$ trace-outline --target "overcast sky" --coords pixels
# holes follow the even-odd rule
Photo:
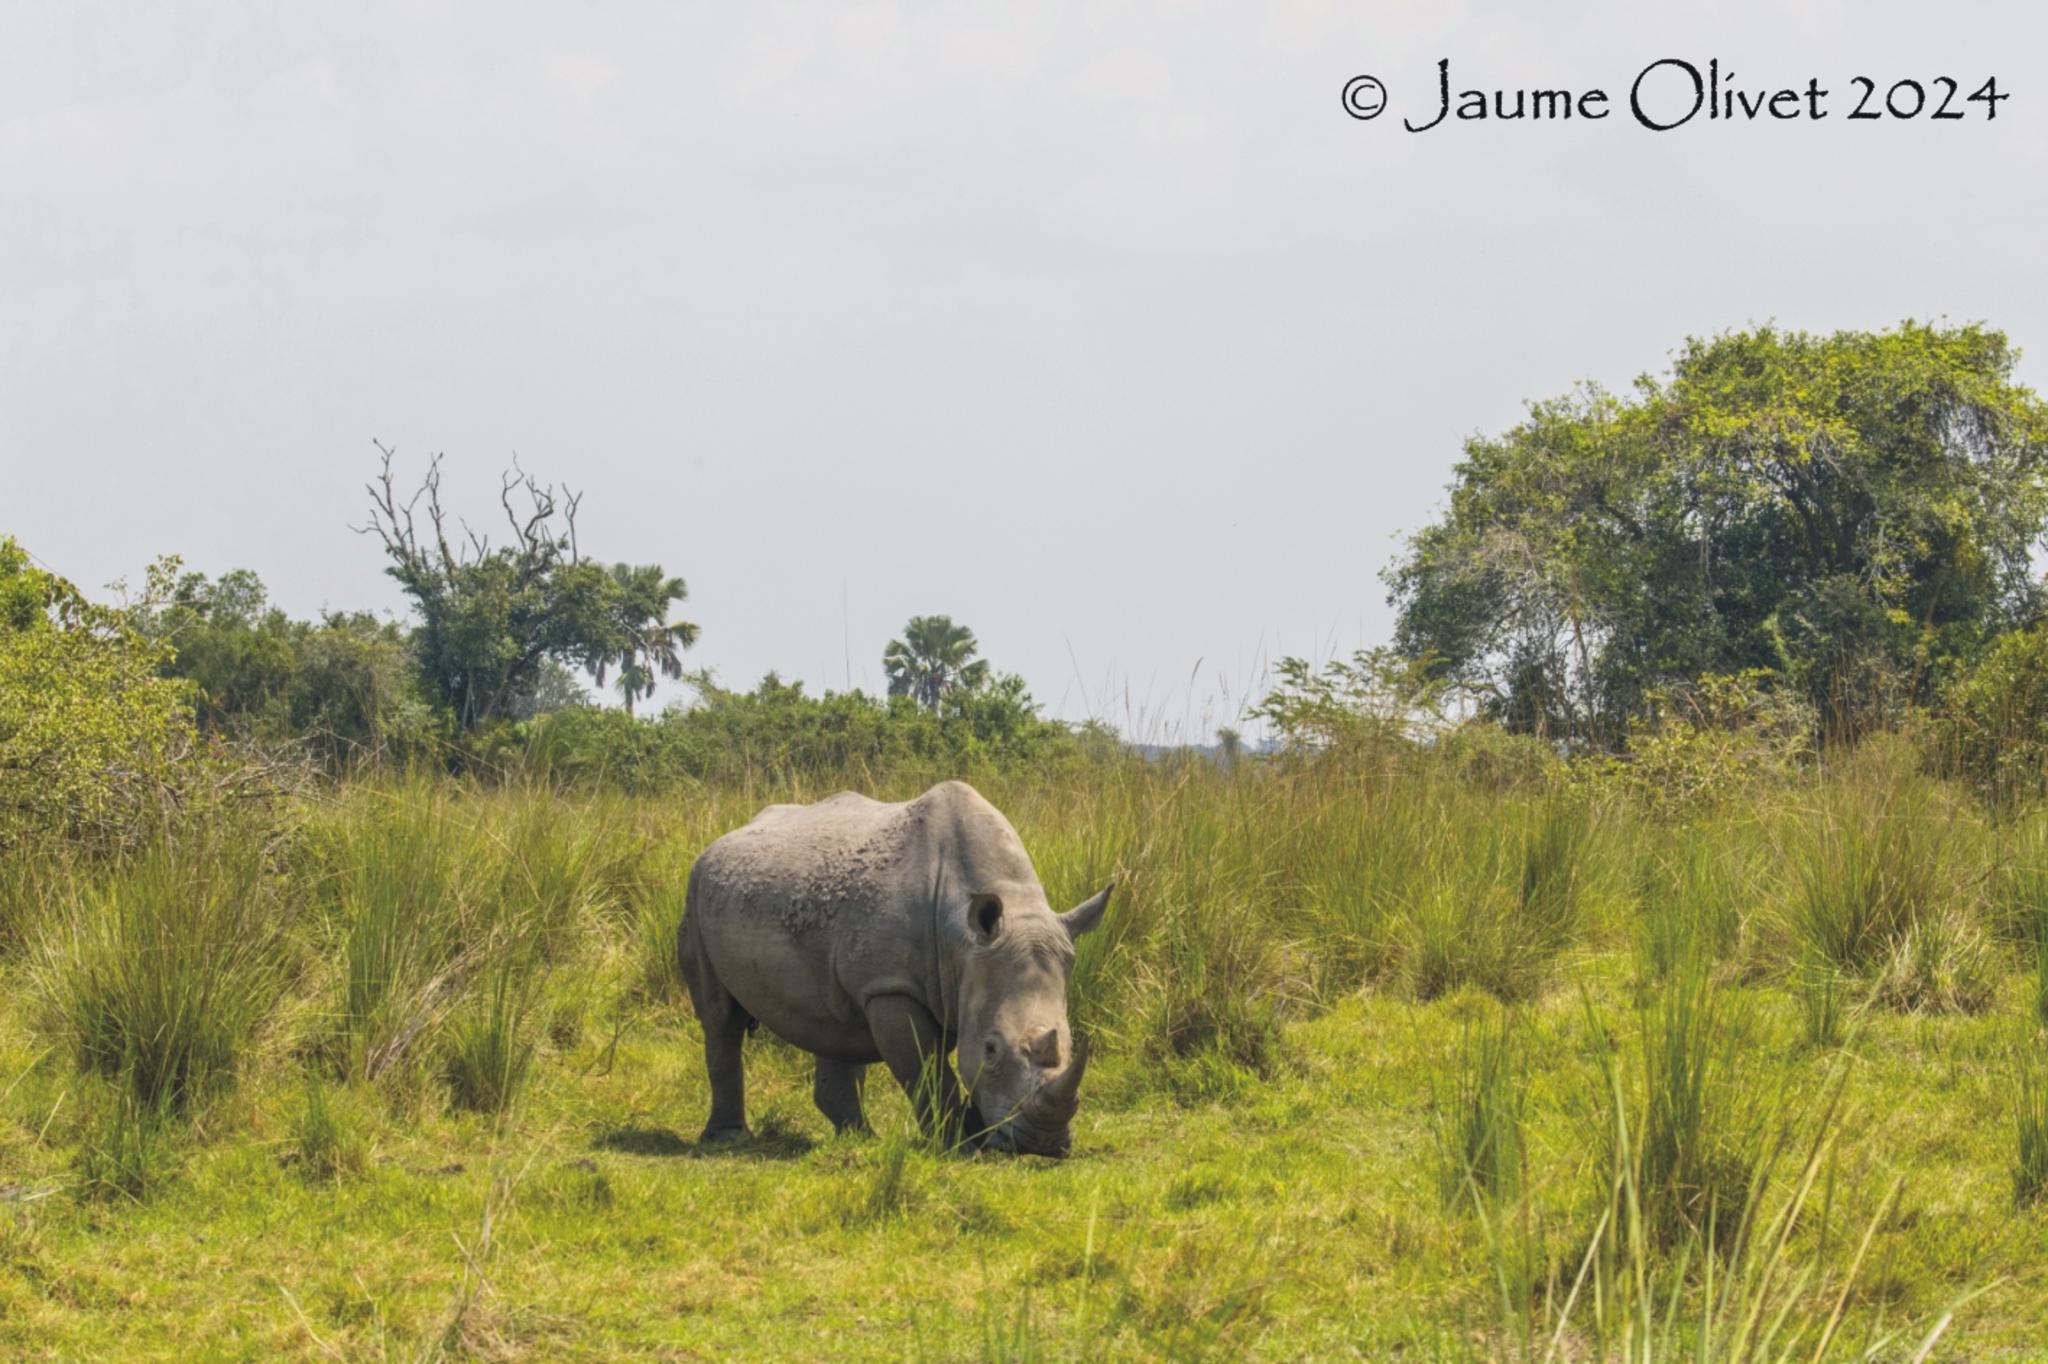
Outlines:
[[[772,668],[817,687],[880,686],[880,650],[910,614],[951,613],[1058,713],[1196,739],[1232,715],[1281,653],[1322,656],[1385,640],[1391,621],[1378,571],[1437,507],[1464,437],[1513,424],[1526,400],[1661,369],[1683,338],[1767,320],[1818,331],[1935,317],[1992,322],[2035,351],[2022,372],[2038,388],[2048,373],[2042,237],[2048,217],[2048,9],[2022,4],[1084,4],[110,6],[66,3],[0,7],[0,527],[81,586],[98,587],[172,551],[207,573],[253,567],[287,610],[403,606],[360,522],[375,437],[397,445],[406,475],[443,450],[454,508],[488,517],[507,460],[584,490],[583,545],[606,559],[659,562],[689,581],[699,664],[740,685]],[[1660,58],[1719,59],[1741,88],[1826,86],[1832,116],[1817,123],[1695,123],[1652,135],[1625,108],[1635,73]],[[1433,116],[1438,58],[1457,87],[1602,87],[1616,112],[1603,122],[1399,126]],[[2001,81],[1997,121],[1848,122],[1856,75]],[[1364,72],[1387,84],[1391,109],[1372,123],[1346,117],[1339,91]]]

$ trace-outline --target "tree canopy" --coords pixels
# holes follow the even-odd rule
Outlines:
[[[890,696],[908,696],[935,713],[946,696],[957,689],[972,691],[988,681],[988,663],[978,658],[978,643],[972,630],[944,615],[914,617],[907,623],[903,638],[889,641],[882,658]]]
[[[152,638],[168,645],[162,671],[191,682],[190,698],[200,724],[209,731],[265,744],[301,743],[333,768],[379,756],[402,760],[418,755],[445,736],[445,725],[422,692],[407,634],[396,622],[379,620],[367,612],[327,612],[317,621],[293,619],[272,603],[258,575],[242,568],[211,579],[197,572],[181,575],[167,600],[137,613],[138,624]]]
[[[634,566],[622,563],[613,565],[610,572],[617,589],[615,617],[618,628],[615,650],[598,654],[591,672],[599,688],[605,685],[607,670],[616,667],[616,684],[628,715],[633,713],[636,700],[652,697],[658,676],[676,680],[685,676],[681,653],[695,643],[699,628],[693,623],[667,620],[671,604],[688,599],[684,579],[667,576],[659,565]]]
[[[361,530],[380,539],[389,560],[387,571],[409,595],[420,620],[413,642],[422,675],[464,731],[480,730],[496,718],[517,713],[544,683],[549,662],[594,673],[618,664],[637,694],[653,686],[649,666],[665,668],[673,651],[694,642],[697,627],[665,620],[669,603],[684,596],[682,583],[654,564],[620,574],[582,557],[575,524],[581,497],[541,483],[515,466],[501,481],[499,501],[507,532],[499,543],[458,521],[452,528],[442,502],[439,457],[431,460],[421,485],[408,499],[397,494],[392,470],[393,450],[379,445],[383,460],[378,478],[370,484],[370,520]]]
[[[1442,518],[1416,535],[1388,576],[1400,650],[1480,697],[1483,709],[1512,728],[1572,743],[1615,746],[1661,687],[1760,668],[1808,694],[1831,736],[1849,737],[1907,703],[1925,702],[2000,633],[2037,615],[2043,598],[2029,561],[2048,512],[2048,408],[2011,377],[2018,354],[1995,329],[1907,324],[1891,331],[1820,336],[1765,327],[1685,343],[1668,378],[1641,377],[1627,396],[1589,386],[1531,406],[1526,420],[1503,435],[1469,440]]]
[[[118,836],[137,812],[157,803],[174,762],[191,751],[192,728],[182,683],[158,675],[166,648],[135,630],[127,611],[88,602],[68,581],[36,566],[12,538],[0,537],[0,848],[30,833],[53,831],[89,836]],[[152,571],[152,594],[166,588],[172,568],[164,563]]]

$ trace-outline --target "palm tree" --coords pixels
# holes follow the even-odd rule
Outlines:
[[[693,623],[668,621],[670,604],[687,600],[687,588],[681,577],[667,577],[659,565],[634,566],[621,563],[611,567],[610,574],[619,591],[615,620],[618,642],[616,650],[596,656],[590,669],[599,688],[605,685],[607,671],[616,666],[617,684],[629,716],[637,699],[652,697],[658,675],[678,680],[684,673],[681,652],[695,644],[699,627]]]
[[[957,688],[972,689],[981,685],[988,676],[988,663],[976,657],[979,644],[970,628],[954,624],[947,615],[913,617],[907,624],[903,639],[889,641],[883,656],[883,666],[889,680],[889,695],[907,695],[936,712],[943,696]]]

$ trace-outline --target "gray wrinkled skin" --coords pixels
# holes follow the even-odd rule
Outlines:
[[[1053,913],[1017,833],[996,809],[965,783],[947,781],[911,801],[888,805],[848,791],[807,806],[775,805],[704,850],[691,871],[678,960],[703,1029],[713,1108],[702,1139],[713,1142],[746,1133],[741,1040],[755,1022],[818,1058],[814,1101],[839,1130],[865,1129],[860,1095],[867,1065],[885,1061],[928,1124],[1007,1150],[1062,1155],[1068,1150],[1085,1056],[1077,1053],[1068,1025],[1065,996],[1077,938],[1100,922],[1110,888],[1065,914]]]

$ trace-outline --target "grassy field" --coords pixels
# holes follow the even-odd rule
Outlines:
[[[0,1355],[132,1358],[1664,1358],[2048,1358],[2047,822],[1991,816],[1885,753],[1684,810],[1580,781],[1457,774],[1415,761],[1123,767],[979,783],[1019,826],[1057,905],[1119,877],[1119,899],[1076,968],[1074,1015],[1096,1048],[1068,1161],[935,1151],[879,1071],[868,1097],[878,1136],[837,1139],[811,1106],[806,1058],[767,1039],[748,1049],[756,1137],[730,1150],[693,1144],[708,1105],[696,1035],[670,956],[683,876],[696,849],[788,788],[633,799],[411,782],[367,784],[276,812],[192,816],[171,839],[115,863],[18,854],[0,868]]]

